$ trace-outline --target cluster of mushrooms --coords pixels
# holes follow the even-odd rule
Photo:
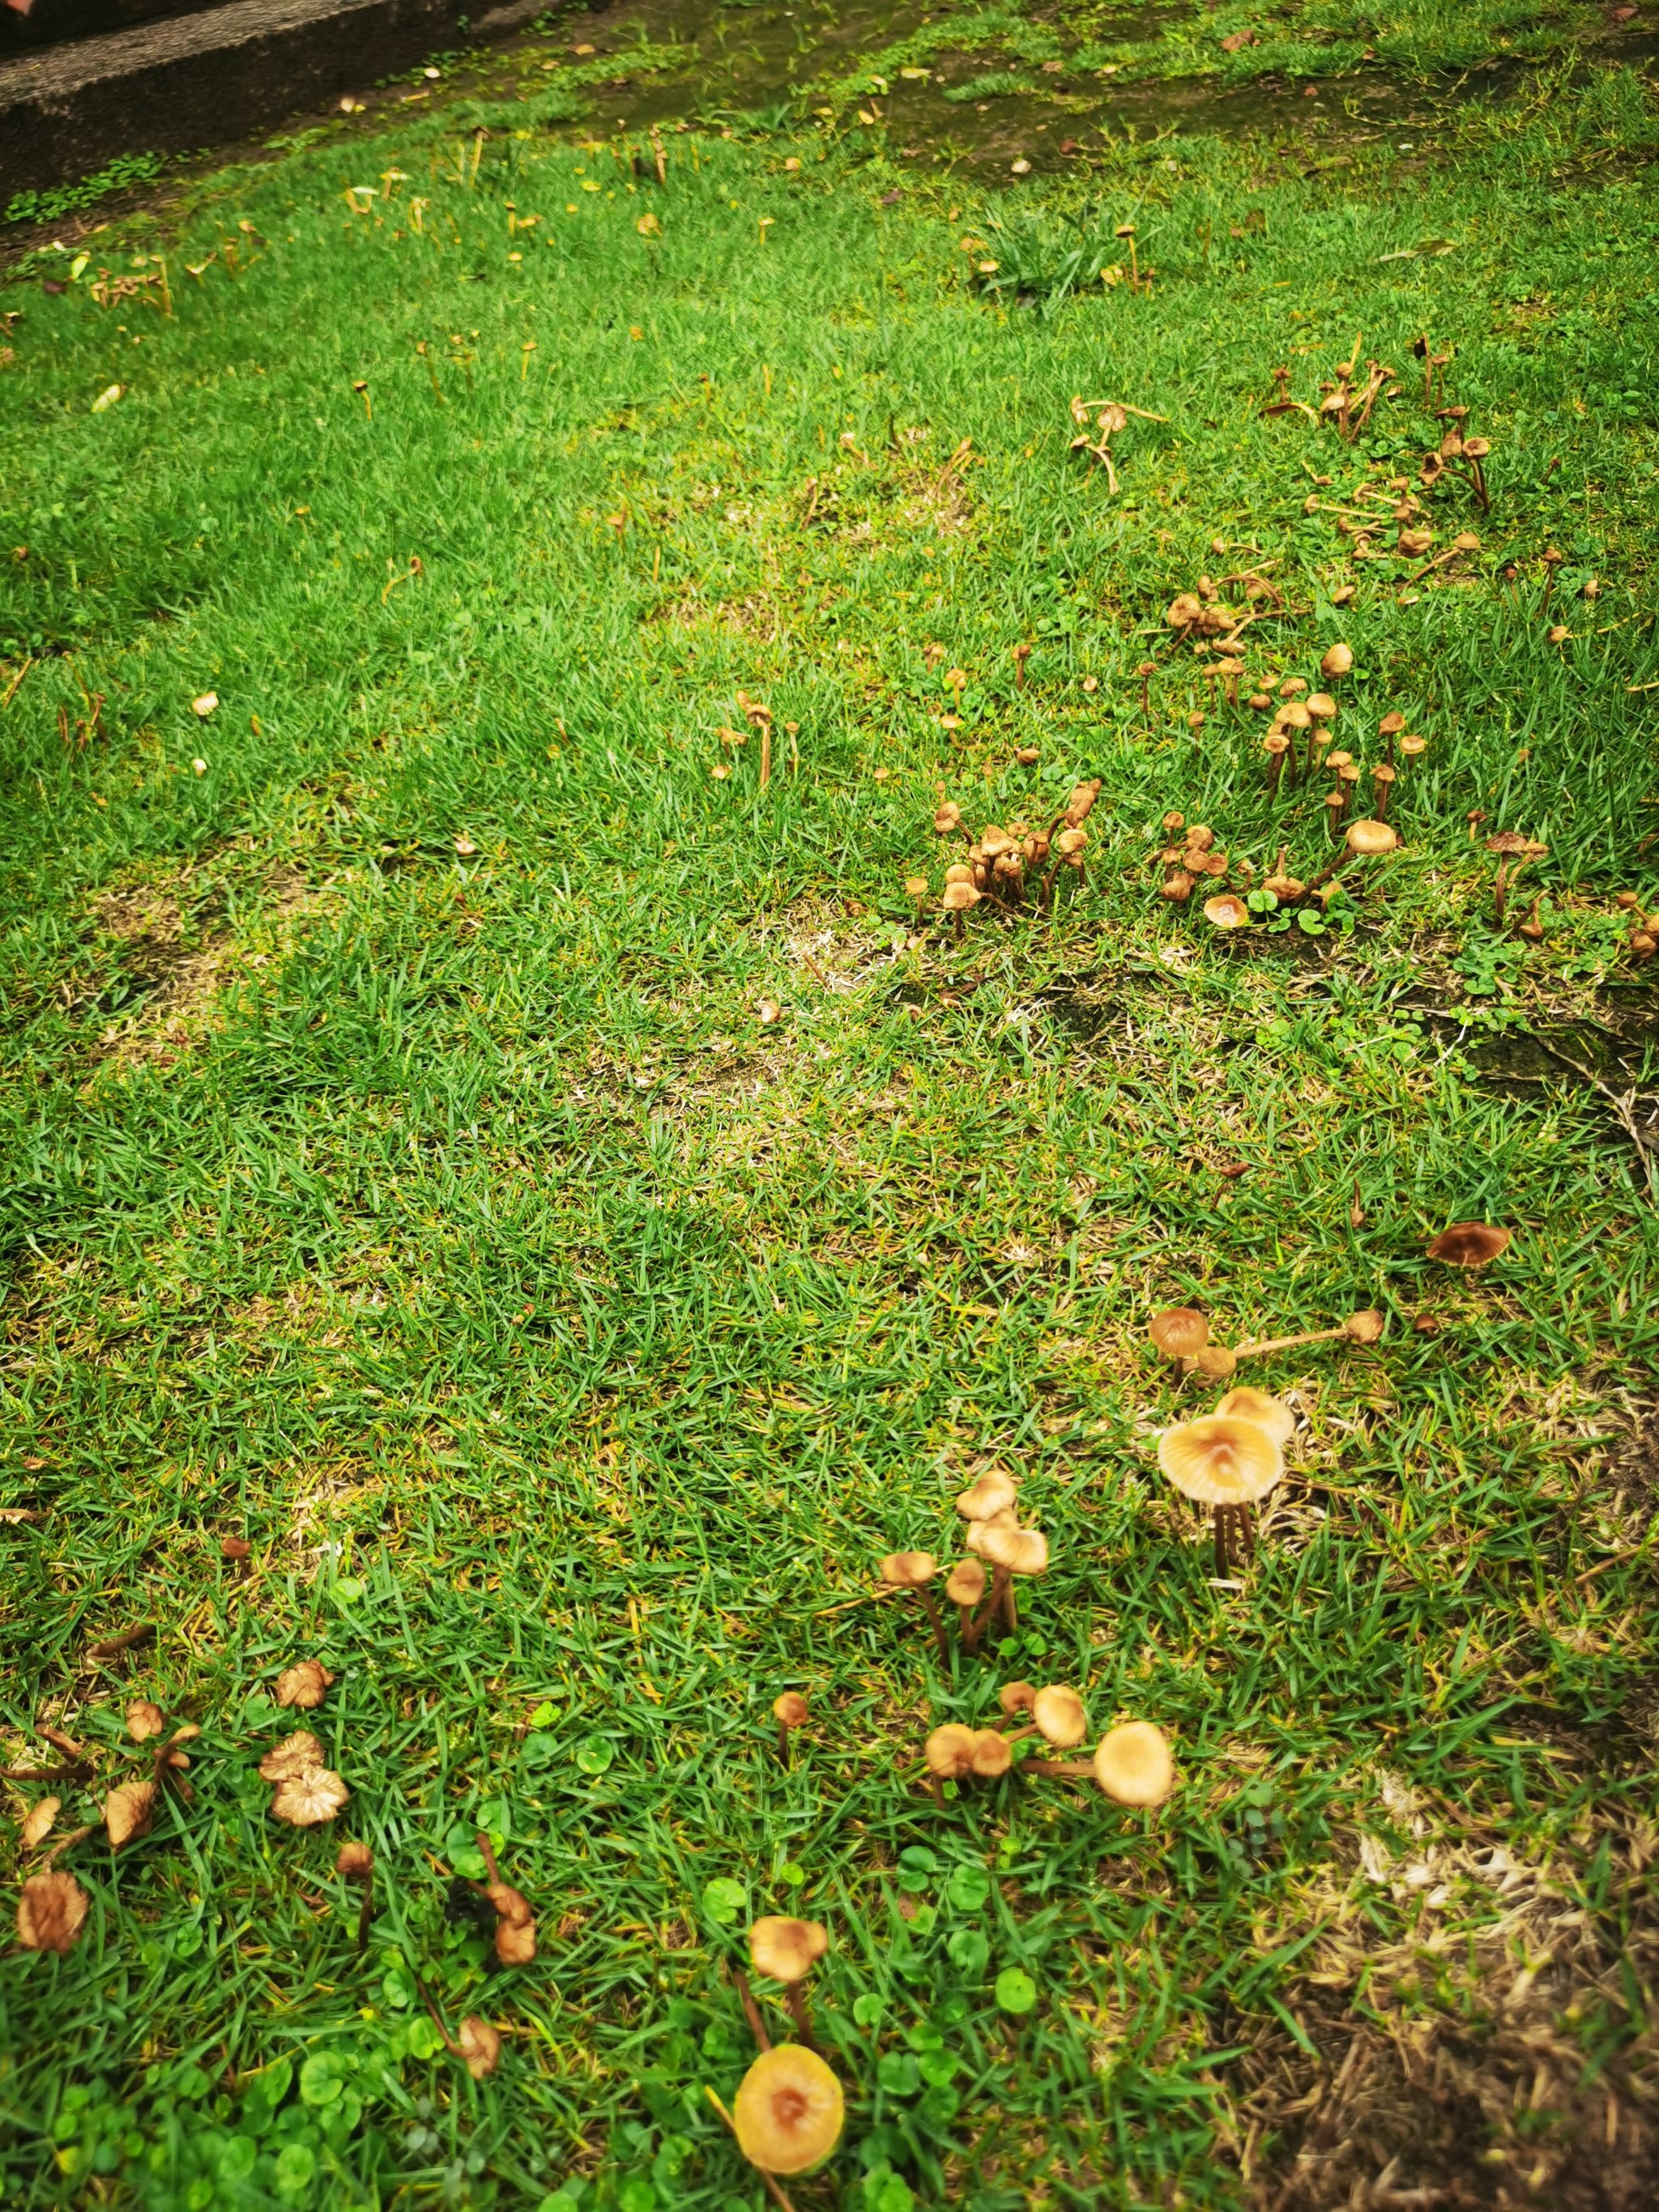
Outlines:
[[[1200,878],[1218,879],[1223,886],[1205,901],[1201,911],[1212,927],[1223,931],[1245,929],[1279,909],[1328,896],[1335,878],[1354,861],[1382,857],[1399,849],[1398,836],[1389,823],[1364,817],[1346,825],[1340,850],[1323,868],[1305,880],[1288,873],[1289,848],[1282,845],[1272,868],[1255,891],[1253,864],[1215,848],[1215,831],[1207,824],[1186,825],[1180,812],[1165,815],[1161,828],[1165,837],[1181,836],[1182,842],[1165,845],[1158,856],[1163,872],[1159,896],[1173,904],[1186,904],[1193,896]],[[1239,889],[1224,888],[1231,872]]]
[[[1014,915],[1029,904],[1045,908],[1052,899],[1055,879],[1061,867],[1072,872],[1079,887],[1085,880],[1085,857],[1089,840],[1085,825],[1101,788],[1100,778],[1079,783],[1048,830],[1033,830],[1023,822],[988,827],[970,843],[964,860],[945,866],[939,911],[953,919],[958,937],[962,933],[964,915],[984,900],[1001,914]],[[933,816],[933,829],[941,838],[953,836],[963,829],[963,814],[956,801],[945,801]],[[928,877],[918,874],[906,879],[905,893],[921,915],[933,894]],[[1035,758],[1035,749],[1026,748],[1019,757]]]
[[[1018,1485],[1003,1469],[988,1470],[956,1498],[957,1510],[968,1524],[963,1540],[968,1555],[952,1567],[944,1583],[945,1595],[956,1609],[959,1640],[965,1654],[976,1651],[988,1629],[999,1620],[1010,1634],[1018,1628],[1018,1610],[1012,1586],[1017,1577],[1041,1577],[1050,1563],[1048,1542],[1042,1532],[1018,1525]],[[928,1552],[913,1551],[887,1554],[878,1564],[878,1573],[884,1589],[915,1592],[930,1621],[939,1656],[945,1662],[950,1655],[947,1632],[930,1587],[941,1571],[940,1562]]]
[[[931,1731],[923,1747],[927,1779],[936,1802],[943,1805],[942,1784],[1005,1776],[1015,1765],[1013,1746],[1035,1734],[1056,1751],[1077,1749],[1090,1733],[1086,1710],[1078,1692],[1061,1684],[1038,1688],[1022,1680],[1002,1687],[998,1701],[1009,1724],[1029,1714],[1025,1725],[975,1729],[950,1722]],[[1174,1786],[1175,1768],[1168,1738],[1153,1723],[1137,1721],[1120,1723],[1106,1732],[1089,1759],[1073,1762],[1029,1758],[1018,1762],[1020,1773],[1091,1779],[1109,1800],[1125,1808],[1151,1808],[1163,1802]]]

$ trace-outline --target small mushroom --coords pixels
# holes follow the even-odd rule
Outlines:
[[[1339,679],[1351,673],[1354,665],[1354,656],[1349,646],[1342,641],[1331,646],[1321,658],[1319,672],[1328,680]]]
[[[356,1948],[360,1954],[365,1949],[373,1915],[373,1875],[374,1863],[372,1849],[360,1840],[348,1839],[340,1845],[336,1862],[336,1873],[343,1878],[358,1882],[362,1891],[356,1934]]]
[[[261,1778],[275,1785],[323,1765],[323,1749],[316,1735],[307,1729],[293,1732],[264,1757],[258,1770]]]
[[[963,915],[980,902],[981,892],[970,882],[954,881],[946,883],[941,899],[942,911],[954,917],[957,937],[963,933]]]
[[[804,1725],[809,1717],[808,1700],[800,1692],[786,1691],[775,1699],[771,1710],[778,1725],[779,1757],[787,1770],[790,1764],[790,1738],[793,1731]]]
[[[1092,1760],[1093,1775],[1102,1791],[1115,1802],[1127,1807],[1152,1808],[1165,1801],[1175,1784],[1174,1762],[1169,1742],[1162,1730],[1148,1722],[1130,1722],[1115,1726],[1102,1739]]]
[[[491,2023],[475,2014],[462,2019],[454,2048],[474,2080],[482,2080],[492,2073],[499,2062],[502,2044],[501,2033]]]
[[[56,1796],[47,1795],[36,1802],[24,1817],[20,1826],[20,1845],[25,1851],[33,1850],[51,1831],[61,1809],[61,1800]]]
[[[1209,1324],[1206,1316],[1193,1309],[1176,1308],[1164,1310],[1153,1315],[1148,1325],[1148,1333],[1157,1350],[1165,1358],[1178,1364],[1182,1359],[1192,1356],[1209,1342]]]
[[[1039,1531],[1002,1527],[994,1521],[975,1524],[981,1540],[974,1547],[992,1562],[994,1572],[992,1588],[987,1604],[987,1619],[994,1621],[1000,1612],[1011,1635],[1018,1630],[1018,1615],[1012,1589],[1012,1577],[1040,1577],[1048,1571],[1048,1548],[1046,1538]]]
[[[104,1803],[103,1817],[112,1850],[119,1850],[126,1843],[148,1832],[153,1819],[158,1784],[153,1780],[137,1780],[118,1785],[109,1793]]]
[[[1453,1224],[1434,1237],[1426,1247],[1428,1257],[1470,1270],[1482,1268],[1500,1256],[1512,1242],[1512,1231],[1506,1228],[1483,1223],[1469,1221]]]
[[[1031,1712],[1038,1692],[1031,1683],[1022,1679],[1005,1685],[998,1691],[998,1703],[1005,1716],[1010,1718],[1021,1712]]]
[[[1052,1685],[1036,1692],[1030,1709],[1036,1729],[1053,1747],[1062,1750],[1072,1749],[1082,1741],[1088,1731],[1086,1710],[1076,1692],[1064,1686]]]
[[[956,802],[945,801],[938,808],[933,817],[933,828],[938,834],[944,836],[953,834],[960,828],[963,819],[961,808]]]
[[[313,1710],[320,1705],[335,1677],[316,1659],[307,1659],[289,1666],[278,1677],[275,1700],[279,1706]]]
[[[927,1585],[939,1573],[939,1563],[932,1554],[923,1552],[906,1552],[886,1555],[878,1564],[878,1571],[885,1587],[916,1591],[931,1622],[939,1657],[942,1662],[948,1659],[948,1648],[943,1622]]]
[[[837,2147],[844,2123],[844,2097],[839,2079],[819,2054],[799,2045],[780,2045],[757,2057],[745,2074],[734,2099],[731,2124],[742,2154],[765,2176],[805,2174],[821,2165]]]
[[[1314,1343],[1342,1340],[1362,1343],[1372,1343],[1382,1338],[1386,1320],[1380,1310],[1368,1309],[1352,1314],[1334,1327],[1322,1330],[1302,1332],[1273,1339],[1249,1341],[1237,1347],[1240,1356],[1254,1356],[1290,1349]]]
[[[1249,1386],[1238,1386],[1225,1395],[1215,1408],[1218,1416],[1250,1420],[1264,1429],[1283,1447],[1294,1433],[1295,1416],[1281,1400]]]
[[[341,1776],[320,1765],[281,1782],[275,1790],[270,1809],[272,1817],[289,1825],[305,1826],[321,1825],[334,1818],[349,1800],[350,1793]]]
[[[936,1803],[943,1804],[939,1784],[945,1780],[960,1781],[972,1772],[975,1732],[958,1723],[945,1723],[930,1732],[923,1747],[929,1786]]]
[[[161,1735],[165,1726],[164,1717],[160,1708],[149,1700],[137,1699],[130,1702],[125,1710],[125,1722],[129,1735],[135,1741],[142,1741]]]
[[[1217,1575],[1228,1577],[1232,1539],[1237,1536],[1242,1554],[1247,1554],[1254,1541],[1249,1507],[1274,1487],[1285,1472],[1281,1443],[1260,1425],[1236,1417],[1212,1415],[1167,1429],[1158,1439],[1158,1457],[1162,1472],[1183,1495],[1212,1509]]]
[[[1206,902],[1203,910],[1206,919],[1219,930],[1229,932],[1248,927],[1251,920],[1249,908],[1243,900],[1231,893],[1224,893],[1212,897]]]
[[[750,1958],[755,1972],[785,1984],[787,2000],[802,2043],[817,2048],[805,1999],[804,1983],[814,1963],[828,1948],[828,1932],[820,1923],[769,1915],[755,1923],[749,1934]]]
[[[489,1881],[481,1892],[495,1909],[498,1917],[494,1938],[497,1958],[502,1965],[528,1964],[536,1954],[535,1923],[532,1908],[523,1894],[502,1881],[489,1835],[481,1830],[477,1832],[477,1845],[485,1862]]]
[[[90,1900],[73,1875],[57,1870],[33,1875],[23,1881],[16,1911],[17,1939],[25,1949],[66,1955],[72,1948],[87,1917]]]
[[[977,1557],[969,1557],[956,1564],[945,1584],[945,1596],[957,1607],[959,1633],[964,1650],[971,1651],[978,1643],[973,1613],[985,1595],[987,1578],[984,1565]]]
[[[1009,1737],[994,1729],[973,1731],[973,1746],[969,1757],[970,1771],[977,1778],[997,1778],[1007,1772],[1013,1762]]]

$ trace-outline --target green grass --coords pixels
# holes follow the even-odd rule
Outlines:
[[[800,1908],[832,1929],[814,2006],[849,2094],[848,2146],[799,2206],[1329,2204],[1370,2179],[1583,2205],[1638,2202],[1650,2151],[1654,1641],[1648,1552],[1655,1229],[1644,1165],[1601,1097],[1569,1079],[1486,1084],[1470,1048],[1645,1010],[1612,895],[1655,897],[1653,112],[1634,79],[1610,73],[1473,120],[1419,167],[1364,145],[1333,175],[1196,139],[1123,152],[1017,205],[908,192],[875,149],[672,137],[666,190],[611,149],[499,135],[459,149],[439,117],[210,179],[164,229],[105,233],[61,294],[18,284],[3,396],[7,1376],[4,1638],[5,1764],[49,1764],[42,1721],[99,1749],[96,1786],[58,1785],[76,1826],[129,1759],[119,1716],[135,1694],[199,1722],[193,1797],[115,1857],[96,1833],[67,1855],[94,1907],[69,1957],[9,1955],[0,1983],[0,2169],[9,2206],[761,2205],[701,2089],[732,2094],[745,2034],[727,1974],[750,1912]],[[1432,740],[1395,809],[1407,847],[1322,940],[1224,943],[1156,897],[1159,817],[1178,808],[1261,866],[1322,853],[1316,792],[1269,798],[1255,715],[1216,709],[1163,614],[1175,592],[1267,562],[1291,611],[1247,632],[1254,680],[1307,676],[1338,636],[1356,650],[1340,728],[1363,757],[1395,703]],[[1262,1362],[1304,1416],[1291,1476],[1244,1590],[1213,1589],[1206,1541],[1157,1477],[1152,1437],[1181,1406],[1144,1336],[1152,1307],[1198,1298],[1230,1341],[1386,1310],[1382,1344]],[[1026,1777],[933,1808],[915,1777],[929,1723],[987,1715],[1014,1673],[1170,1731],[1182,1782],[1156,1816]],[[940,1673],[915,1619],[867,1595],[880,1553],[955,1545],[951,1495],[987,1460],[1013,1467],[1055,1556],[1012,1650]],[[916,931],[902,884],[943,864],[930,819],[942,789],[984,819],[1045,818],[1084,772],[1103,778],[1088,885],[1048,921]],[[1450,388],[1492,441],[1491,515],[1452,486],[1430,502],[1438,540],[1479,530],[1463,584],[1368,562],[1306,500],[1411,470],[1431,441],[1410,345],[1455,343]],[[333,1832],[277,1829],[254,1766],[289,1721],[269,1701],[282,1666],[313,1654],[339,1678],[314,1723],[353,1799]],[[444,1901],[482,1821],[541,1917],[538,1962],[497,1976]],[[1359,331],[1402,374],[1362,443],[1259,410],[1281,361],[1307,399]],[[1498,933],[1470,809],[1543,839],[1541,945]],[[1074,242],[1133,217],[1154,290],[1048,289]],[[1117,441],[1118,497],[1067,459],[1073,393],[1148,409]],[[477,2010],[511,2030],[499,2072],[474,2085],[428,2032],[415,1976],[453,2025]],[[1516,1243],[1483,1280],[1435,1268],[1425,1237],[1466,1216],[1513,1224]],[[361,1961],[338,1834],[373,1844],[380,1911]],[[776,714],[775,775],[720,741],[744,689]],[[969,284],[999,222],[1027,257],[1029,305]],[[794,1686],[815,1708],[788,1773],[771,1751],[770,1702]],[[94,1643],[149,1620],[154,1646],[100,1661]],[[1038,1991],[1018,2022],[993,1995],[1011,1966]],[[100,308],[94,280],[157,276],[169,282]],[[1566,554],[1547,617],[1539,555]]]

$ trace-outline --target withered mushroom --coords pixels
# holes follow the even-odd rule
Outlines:
[[[152,1822],[158,1786],[154,1780],[137,1780],[118,1785],[108,1793],[104,1804],[103,1817],[112,1850],[119,1850],[127,1843],[147,1833]]]
[[[17,1939],[25,1949],[66,1955],[75,1943],[88,1912],[89,1899],[72,1875],[57,1870],[33,1875],[23,1881],[16,1911]]]
[[[316,1659],[307,1659],[290,1666],[279,1675],[275,1698],[278,1706],[313,1710],[321,1705],[327,1690],[336,1678]]]

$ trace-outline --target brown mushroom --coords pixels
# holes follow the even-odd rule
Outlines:
[[[1182,1359],[1191,1357],[1209,1342],[1209,1324],[1206,1316],[1195,1310],[1185,1308],[1165,1309],[1153,1315],[1148,1325],[1148,1333],[1157,1350],[1166,1358],[1178,1364]]]
[[[1092,1764],[1094,1777],[1103,1794],[1119,1805],[1148,1808],[1164,1802],[1175,1784],[1174,1762],[1167,1738],[1160,1729],[1150,1723],[1131,1722],[1113,1728],[1099,1743]]]
[[[275,1700],[279,1706],[313,1710],[320,1705],[335,1676],[315,1659],[307,1659],[289,1666],[278,1677]]]
[[[1013,1576],[1038,1577],[1048,1571],[1048,1548],[1046,1538],[1036,1530],[1005,1528],[994,1520],[975,1525],[981,1540],[975,1548],[993,1563],[993,1584],[985,1610],[988,1621],[994,1621],[1000,1610],[1011,1635],[1018,1630],[1018,1614],[1011,1585]]]
[[[943,1622],[927,1585],[939,1573],[939,1563],[932,1554],[924,1552],[906,1552],[886,1555],[878,1565],[882,1583],[890,1588],[915,1590],[926,1612],[933,1629],[938,1655],[942,1663],[948,1659],[948,1650]]]
[[[89,1900],[73,1875],[55,1870],[33,1875],[23,1882],[16,1910],[16,1926],[19,1942],[25,1949],[66,1955],[74,1945],[88,1914]]]
[[[828,1932],[820,1923],[769,1915],[755,1923],[749,1934],[750,1958],[755,1972],[785,1984],[787,2001],[802,2044],[817,2049],[805,1999],[804,1983],[814,1963],[828,1949]]]
[[[1452,1224],[1435,1237],[1426,1247],[1429,1258],[1472,1270],[1482,1268],[1500,1256],[1512,1242],[1512,1231],[1506,1228],[1479,1222],[1469,1221]]]
[[[1265,1427],[1236,1417],[1211,1415],[1166,1430],[1159,1438],[1157,1455],[1163,1473],[1182,1493],[1212,1510],[1217,1573],[1224,1579],[1229,1574],[1232,1540],[1236,1536],[1243,1557],[1253,1546],[1250,1507],[1276,1485],[1285,1473],[1281,1444]]]
[[[374,1854],[368,1846],[358,1839],[348,1839],[340,1845],[336,1862],[337,1875],[359,1884],[362,1893],[358,1920],[356,1947],[360,1954],[365,1949],[373,1915],[373,1890]]]
[[[1281,1400],[1248,1386],[1238,1386],[1224,1395],[1215,1408],[1218,1416],[1250,1420],[1267,1430],[1283,1448],[1295,1431],[1295,1416]]]
[[[957,1607],[959,1634],[964,1650],[973,1651],[978,1641],[974,1613],[984,1595],[988,1579],[983,1564],[977,1557],[969,1557],[956,1564],[945,1585],[946,1597]]]
[[[781,1764],[787,1769],[790,1764],[790,1738],[793,1731],[805,1724],[809,1717],[808,1700],[798,1692],[785,1692],[774,1699],[772,1711],[778,1726],[779,1754]]]

